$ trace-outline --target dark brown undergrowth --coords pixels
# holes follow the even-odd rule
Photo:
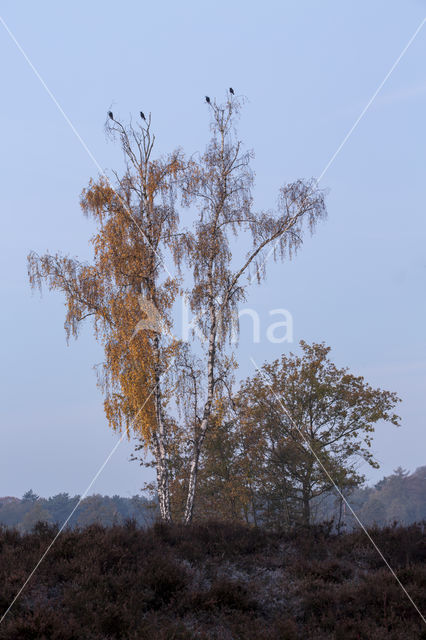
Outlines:
[[[198,639],[293,640],[300,638],[348,640],[367,639],[381,640],[426,638],[426,627],[419,614],[364,533],[358,532],[335,536],[326,525],[302,529],[284,535],[226,523],[210,522],[189,527],[157,525],[147,530],[140,529],[131,521],[124,526],[106,528],[95,525],[82,530],[65,531],[60,535],[0,626],[0,640],[111,640],[115,639],[184,640]],[[426,547],[423,525],[369,530],[371,536],[420,610],[426,611]],[[23,535],[11,530],[0,530],[0,609],[5,611],[56,534],[55,528],[39,523],[32,533]]]

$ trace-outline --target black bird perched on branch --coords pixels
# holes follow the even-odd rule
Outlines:
[[[232,95],[234,95],[234,91],[232,87],[231,88],[230,86],[229,91]]]
[[[146,120],[146,118],[143,112],[141,110],[140,112],[140,116],[145,122]]]
[[[210,98],[209,96],[205,96],[205,100],[207,104],[210,104]]]
[[[109,110],[108,115],[111,120],[115,120],[114,119],[112,111],[110,111]]]

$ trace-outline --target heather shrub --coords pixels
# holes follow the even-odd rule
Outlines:
[[[109,528],[98,525],[65,531],[60,535],[0,627],[0,640],[115,640],[170,640],[294,640],[301,638],[316,640],[340,639],[409,640],[423,637],[422,620],[363,532],[335,535],[325,526],[278,534],[231,523],[207,522],[190,526],[157,524],[149,529],[140,529],[135,522]],[[40,523],[28,534],[0,528],[0,605],[4,612],[56,534],[56,528]],[[424,538],[422,525],[370,530],[371,534],[419,608],[425,610],[426,579]]]

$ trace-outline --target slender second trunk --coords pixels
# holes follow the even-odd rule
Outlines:
[[[201,436],[199,438],[194,440],[193,448],[190,466],[188,489],[184,517],[184,523],[189,524],[192,520],[195,500],[195,496],[197,481],[200,455],[202,442],[205,437]],[[205,432],[207,428],[207,421],[205,425],[201,424],[201,429]]]
[[[204,408],[202,420],[198,432],[194,434],[192,457],[191,458],[187,499],[184,516],[184,523],[188,525],[192,521],[200,455],[202,446],[207,430],[212,409],[214,389],[214,371],[216,344],[216,336],[217,330],[216,317],[213,300],[211,295],[209,309],[211,322],[210,327],[208,357],[208,382],[207,399]]]

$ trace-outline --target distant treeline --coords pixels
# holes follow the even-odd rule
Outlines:
[[[385,477],[374,486],[367,486],[355,489],[350,493],[344,492],[344,497],[350,506],[346,505],[344,500],[337,493],[329,494],[321,499],[313,508],[314,522],[321,522],[333,519],[336,528],[342,527],[348,530],[359,527],[359,523],[351,510],[355,512],[361,523],[367,526],[376,526],[383,527],[397,523],[403,525],[408,525],[426,520],[426,466],[422,466],[411,474],[399,467],[390,475]]]
[[[355,490],[347,499],[363,524],[372,525],[385,526],[397,522],[403,525],[408,525],[415,522],[420,522],[426,519],[426,466],[421,466],[411,474],[400,467],[392,474],[385,477],[373,487],[366,487]],[[343,509],[343,518],[349,527],[358,525],[349,508]],[[340,511],[340,500],[334,500],[338,518]]]
[[[362,523],[368,526],[376,525],[385,526],[396,522],[405,525],[426,520],[426,466],[422,466],[411,474],[398,467],[393,474],[384,478],[373,487],[360,488],[345,496]],[[68,528],[83,527],[96,523],[105,526],[122,524],[132,518],[140,526],[147,527],[157,519],[158,511],[156,502],[137,495],[127,498],[116,495],[111,497],[97,494],[84,498],[67,523]],[[62,525],[70,515],[80,499],[78,495],[72,497],[67,493],[61,493],[49,498],[42,498],[30,489],[21,499],[10,497],[0,498],[0,524],[26,532],[30,531],[38,521]],[[356,520],[350,510],[336,494],[330,493],[317,502],[313,509],[313,521],[320,522],[333,519],[336,526],[342,526],[350,529],[357,526]],[[197,520],[203,520],[203,513],[198,511]],[[262,525],[267,527],[268,522],[261,522]],[[205,517],[212,517],[209,512]]]
[[[16,528],[24,532],[31,531],[36,523],[40,521],[61,526],[75,509],[67,524],[69,528],[82,527],[97,523],[106,526],[122,524],[127,520],[132,519],[140,526],[148,526],[155,521],[157,508],[155,503],[143,497],[136,495],[130,498],[121,497],[117,495],[111,497],[97,494],[84,498],[76,509],[75,508],[80,499],[79,495],[71,496],[67,493],[60,493],[49,498],[41,498],[34,491],[28,490],[21,499],[13,497],[6,497],[0,498],[0,524]]]

